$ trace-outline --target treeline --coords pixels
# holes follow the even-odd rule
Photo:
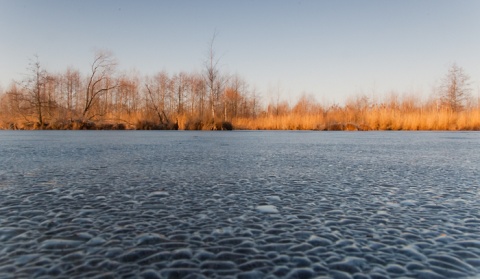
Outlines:
[[[198,73],[179,72],[174,74],[163,72],[148,76],[141,76],[137,73],[119,74],[116,69],[117,63],[111,53],[103,51],[96,53],[87,73],[83,74],[78,69],[70,68],[61,73],[51,73],[44,68],[36,57],[27,68],[27,79],[13,83],[0,97],[0,129],[139,129],[143,130],[162,129],[205,130],[253,129],[310,130],[480,130],[480,113],[479,102],[470,97],[468,79],[460,67],[452,65],[438,89],[438,93],[425,103],[413,97],[392,95],[382,101],[374,102],[364,95],[347,101],[344,106],[319,104],[312,96],[304,95],[293,104],[281,100],[278,96],[266,104],[262,100],[261,95],[240,76],[228,76],[219,70],[213,55],[206,60],[204,72]]]
[[[163,72],[150,76],[142,77],[138,73],[128,74],[117,74],[115,58],[109,52],[98,52],[95,56],[88,73],[83,75],[79,70],[70,68],[59,74],[53,74],[44,69],[38,59],[32,61],[28,69],[28,78],[19,82],[14,82],[0,97],[0,127],[7,129],[192,129],[199,130],[232,129],[231,121],[237,117],[248,118],[255,118],[261,113],[260,98],[255,90],[251,90],[245,80],[238,76],[227,77],[220,72],[214,63],[206,67],[205,73],[192,73],[182,72],[174,74]]]

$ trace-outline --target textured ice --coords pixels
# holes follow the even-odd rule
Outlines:
[[[480,206],[478,199],[480,160],[478,133],[459,133],[454,137],[447,137],[451,133],[374,133],[244,132],[220,133],[188,132],[45,132],[0,132],[0,278],[355,278],[478,278],[480,274]]]
[[[152,197],[164,197],[169,196],[169,193],[165,191],[156,191],[151,193],[147,196]]]
[[[272,196],[268,196],[264,197],[268,200],[273,201],[279,201],[277,202],[281,201],[281,198],[279,196],[275,195],[270,195]]]
[[[0,241],[6,241],[18,235],[19,235],[26,231],[25,230],[21,228],[11,227],[2,227],[4,228],[0,228]]]
[[[400,202],[400,205],[405,206],[416,206],[417,204],[418,203],[414,200],[404,200]]]
[[[277,213],[279,212],[276,206],[270,205],[259,205],[261,206],[256,206],[256,210],[263,213]]]
[[[71,248],[75,248],[79,246],[84,242],[80,241],[70,240],[64,239],[48,239],[50,240],[45,240],[40,246],[40,248],[49,249],[57,249],[59,250]]]

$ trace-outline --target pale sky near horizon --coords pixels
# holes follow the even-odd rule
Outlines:
[[[402,1],[358,0],[321,1],[247,0],[179,0],[175,1],[77,0],[0,0],[0,87],[6,89],[12,80],[21,80],[27,72],[28,62],[35,54],[48,71],[55,73],[62,72],[70,65],[84,73],[88,72],[95,48],[111,50],[119,61],[119,71],[136,71],[145,76],[164,70],[172,74],[182,71],[191,72],[202,72],[210,39],[216,31],[215,49],[220,58],[221,70],[229,74],[238,74],[261,93],[266,102],[278,89],[284,99],[295,101],[301,93],[311,94],[320,102],[341,103],[351,96],[362,94],[379,99],[393,91],[428,97],[454,61],[471,77],[472,94],[477,97],[480,91],[480,0],[406,0]]]

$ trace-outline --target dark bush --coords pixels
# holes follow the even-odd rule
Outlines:
[[[115,128],[118,130],[125,130],[126,128],[125,124],[121,123],[117,123]]]
[[[114,130],[114,124],[108,123],[104,123],[102,124],[98,124],[97,127],[98,130]]]
[[[231,122],[225,121],[223,123],[222,121],[221,128],[223,130],[233,130],[233,124],[232,126]]]
[[[138,130],[164,130],[173,129],[173,124],[170,128],[169,125],[163,124],[158,124],[152,121],[144,120],[141,121],[138,121],[135,126],[135,129]]]

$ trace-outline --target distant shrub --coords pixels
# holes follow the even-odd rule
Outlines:
[[[212,123],[209,127],[208,126],[209,130],[233,130],[233,126],[230,122],[226,121],[219,121]]]
[[[178,123],[158,124],[152,121],[145,120],[141,120],[136,123],[135,128],[137,130],[178,130]]]
[[[115,130],[124,130],[126,129],[126,125],[122,123],[117,123],[115,128],[117,129]]]
[[[102,124],[98,124],[96,128],[99,130],[114,130],[115,128],[114,129],[114,124],[110,123],[100,123]]]
[[[221,123],[221,129],[224,130],[233,130],[233,126],[231,122],[225,121]]]
[[[145,120],[141,120],[136,123],[135,128],[137,130],[160,130],[160,126],[152,121]]]
[[[96,123],[91,121],[89,121],[81,123],[83,124],[82,129],[85,130],[96,130],[97,126],[96,128]]]
[[[166,125],[166,129],[169,130],[178,130],[179,126],[178,123],[170,123]]]
[[[80,120],[73,120],[69,125],[70,129],[75,130],[95,130],[97,129],[97,125],[95,122],[89,121],[84,122]]]

